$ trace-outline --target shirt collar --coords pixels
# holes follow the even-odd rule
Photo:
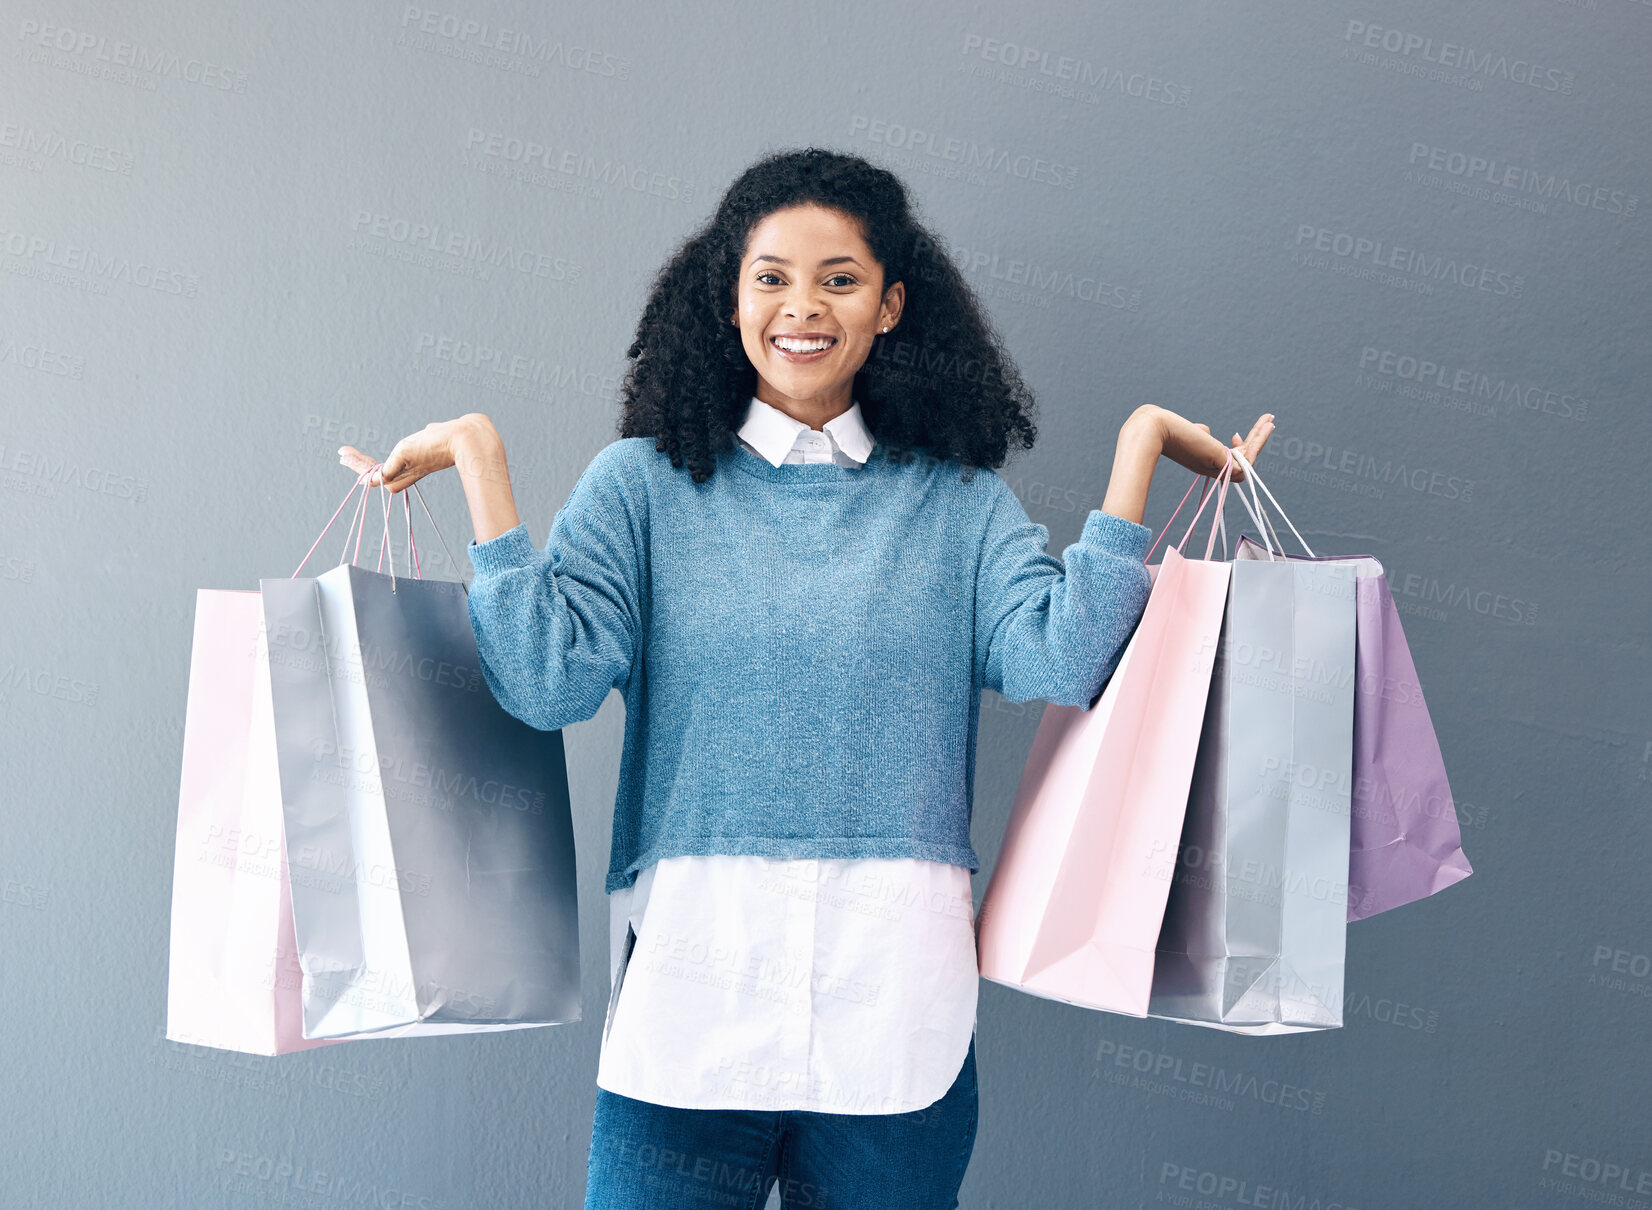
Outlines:
[[[750,400],[747,415],[737,435],[750,444],[770,463],[779,467],[798,442],[800,435],[811,428],[754,396]],[[859,403],[855,402],[847,411],[822,425],[840,451],[858,463],[864,464],[873,449],[874,439],[864,422]]]

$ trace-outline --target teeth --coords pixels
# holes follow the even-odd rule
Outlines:
[[[787,351],[798,352],[818,351],[830,347],[833,342],[829,339],[799,340],[788,338],[775,338],[774,343],[779,347]]]

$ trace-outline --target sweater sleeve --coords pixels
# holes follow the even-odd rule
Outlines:
[[[523,524],[467,549],[476,573],[469,588],[468,606],[484,678],[500,705],[509,713],[539,730],[557,730],[595,715],[611,689],[627,681],[641,631],[639,552],[643,546],[639,514],[621,476],[615,443],[598,452],[578,480],[566,504],[555,514],[544,551],[535,549]]]
[[[1047,553],[1048,529],[1032,522],[1008,484],[998,479],[983,541],[976,582],[976,657],[984,685],[1018,703],[1038,698],[1055,704],[1088,706],[1102,690],[1143,613],[1152,586],[1144,560],[1153,532],[1145,526],[1093,508],[1077,542],[1067,547],[1059,561]]]

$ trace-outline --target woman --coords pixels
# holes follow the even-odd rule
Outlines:
[[[1144,501],[1159,456],[1215,476],[1229,455],[1204,425],[1144,404],[1121,427],[1106,499],[1059,562],[999,474],[1012,442],[1032,448],[1031,397],[940,241],[914,219],[900,181],[857,157],[810,149],[770,155],[746,171],[656,278],[628,356],[620,437],[592,458],[538,551],[517,517],[501,437],[481,413],[433,425],[400,441],[370,479],[398,492],[435,470],[457,466],[475,527],[470,609],[486,681],[503,707],[537,728],[557,729],[594,715],[612,687],[626,695],[626,729],[608,878],[614,951],[588,1171],[587,1207],[761,1205],[777,1180],[786,1206],[955,1206],[977,1127],[974,1038],[977,979],[970,875],[980,869],[969,836],[980,689],[1012,699],[1088,704],[1110,675],[1149,595]],[[1266,414],[1236,446],[1254,461],[1273,427]],[[348,446],[340,459],[358,472],[378,466]]]

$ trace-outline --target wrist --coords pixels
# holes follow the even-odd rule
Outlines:
[[[504,459],[503,441],[489,419],[478,413],[455,420],[449,436],[449,450],[454,465],[463,479],[499,477],[503,471]]]
[[[451,422],[452,426],[449,438],[450,448],[455,454],[477,452],[492,452],[494,448],[502,445],[502,441],[490,418],[482,413],[469,413]]]
[[[1132,414],[1121,428],[1115,452],[1115,458],[1108,487],[1101,510],[1138,525],[1142,524],[1151,479],[1162,451],[1162,429],[1154,405],[1144,405]]]
[[[1158,458],[1162,453],[1165,434],[1162,409],[1153,404],[1143,404],[1132,413],[1121,427],[1118,445],[1121,451],[1127,450],[1135,456]]]

